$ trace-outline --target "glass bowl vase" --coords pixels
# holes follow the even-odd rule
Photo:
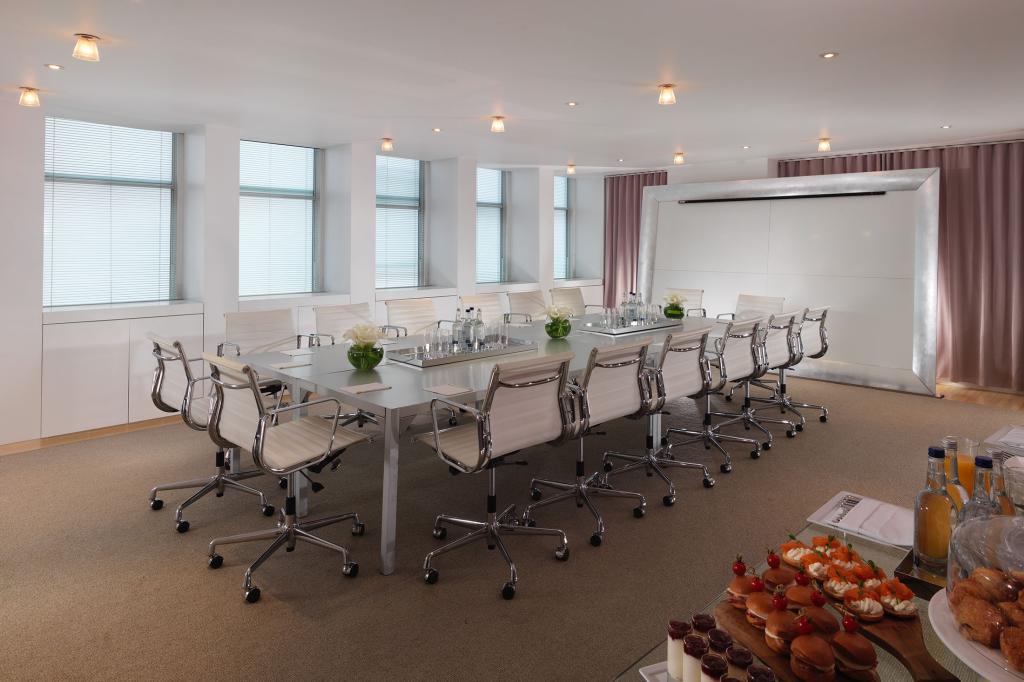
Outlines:
[[[381,346],[374,344],[352,344],[347,351],[347,356],[350,363],[358,370],[370,370],[376,367],[382,361],[384,354],[384,350]]]
[[[549,337],[555,339],[565,338],[571,330],[571,324],[569,318],[556,318],[548,321],[545,325],[545,330]]]

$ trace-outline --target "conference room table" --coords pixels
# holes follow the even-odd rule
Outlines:
[[[510,326],[509,337],[535,342],[537,349],[422,368],[385,358],[374,370],[356,370],[347,359],[347,344],[312,347],[305,356],[275,352],[242,355],[239,359],[254,369],[261,378],[277,378],[287,385],[292,396],[314,393],[322,397],[333,397],[345,404],[375,414],[381,423],[384,456],[380,540],[380,573],[391,575],[395,569],[398,495],[398,464],[400,455],[405,448],[423,448],[402,437],[400,421],[403,417],[429,413],[431,399],[442,398],[471,405],[484,397],[493,367],[499,363],[572,351],[575,355],[570,364],[570,376],[584,372],[592,348],[635,342],[639,338],[651,336],[653,345],[659,345],[668,334],[707,328],[711,338],[722,336],[727,325],[714,319],[698,317],[684,317],[676,327],[642,328],[635,332],[614,336],[584,331],[601,323],[599,314],[572,319],[572,331],[564,339],[551,339],[546,334],[543,321]],[[384,347],[389,350],[422,346],[423,337],[411,335],[391,340]],[[301,477],[302,484],[297,496],[298,512],[303,516],[308,510],[308,483]],[[441,395],[427,389],[443,385],[466,387],[468,391],[455,395]],[[378,382],[391,388],[352,394],[352,387]],[[660,415],[652,415],[649,421],[649,435],[660,434]],[[292,367],[280,366],[300,362],[309,364]]]

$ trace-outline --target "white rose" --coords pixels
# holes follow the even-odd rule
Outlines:
[[[350,341],[356,345],[371,345],[376,343],[380,340],[382,336],[379,330],[376,326],[368,324],[360,324],[353,327],[343,334],[343,338]]]
[[[677,293],[670,293],[665,296],[664,300],[668,306],[681,307],[686,299]]]
[[[565,319],[571,317],[572,311],[568,307],[556,305],[547,306],[546,313],[547,317],[552,320]]]

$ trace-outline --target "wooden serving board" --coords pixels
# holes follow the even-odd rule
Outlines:
[[[886,614],[880,622],[868,623],[860,620],[860,631],[871,641],[890,653],[906,667],[915,681],[932,682],[955,682],[959,679],[951,674],[932,657],[925,646],[920,616],[908,619],[898,618]],[[830,602],[833,608],[842,617],[841,602],[829,596]]]
[[[723,629],[730,633],[736,643],[750,650],[752,654],[770,668],[780,682],[801,682],[792,671],[789,661],[789,656],[777,653],[768,646],[765,640],[763,631],[757,629],[746,620],[745,612],[731,606],[727,602],[723,601],[716,606],[714,614],[719,628]]]

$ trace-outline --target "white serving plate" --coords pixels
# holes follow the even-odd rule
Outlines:
[[[1024,680],[1024,675],[1010,668],[999,649],[990,649],[967,639],[960,634],[948,604],[946,590],[939,590],[929,602],[928,615],[930,623],[943,644],[966,665],[986,679],[995,682],[1006,680]]]
[[[670,677],[667,671],[667,660],[654,664],[641,668],[639,672],[642,678],[647,682],[674,682],[673,678]]]

